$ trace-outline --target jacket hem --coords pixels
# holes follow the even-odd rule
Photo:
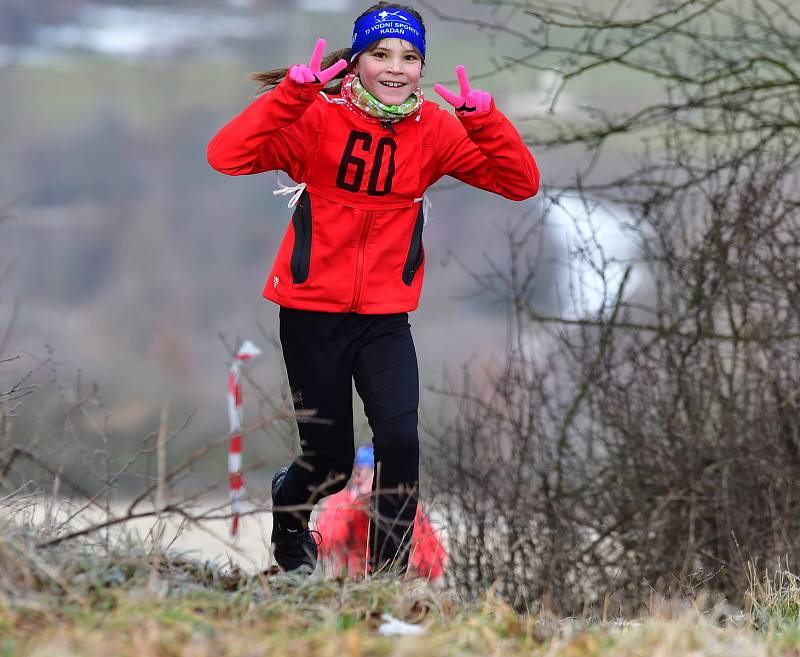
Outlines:
[[[292,309],[341,313],[349,312],[349,303],[334,303],[317,300],[302,300],[286,298],[279,295],[271,294],[265,290],[262,296],[266,299],[275,303],[280,306]],[[355,314],[391,314],[403,312],[412,312],[418,308],[419,300],[408,302],[376,302],[359,304]]]

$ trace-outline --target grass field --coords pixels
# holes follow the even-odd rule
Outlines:
[[[800,654],[800,589],[797,578],[785,572],[754,578],[747,612],[725,614],[701,596],[680,602],[655,602],[640,617],[626,620],[590,613],[584,618],[561,619],[538,610],[519,614],[487,590],[481,600],[467,601],[423,581],[403,581],[388,577],[357,581],[334,580],[318,574],[308,577],[287,574],[247,576],[235,568],[225,568],[147,549],[146,545],[117,538],[114,548],[104,544],[60,545],[44,550],[33,547],[42,530],[5,523],[0,534],[0,657],[128,657],[204,657],[236,655],[324,655],[334,657],[370,655],[429,657],[469,655],[538,656],[756,657]],[[386,634],[388,624],[414,634]]]
[[[698,612],[686,611],[674,617],[654,617],[633,623],[561,621],[517,614],[489,594],[482,602],[468,604],[429,590],[424,585],[378,580],[350,583],[314,578],[302,580],[280,575],[267,581],[246,583],[239,591],[225,591],[218,587],[165,594],[159,583],[129,583],[86,591],[85,599],[69,601],[58,595],[3,602],[0,608],[0,653],[3,657],[72,655],[117,656],[306,655],[412,655],[416,657],[462,655],[634,656],[673,657],[796,655],[800,644],[798,631],[757,630],[752,627],[720,627]],[[421,634],[409,636],[386,636],[379,629],[390,617],[419,626]]]

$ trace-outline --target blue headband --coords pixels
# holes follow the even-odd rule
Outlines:
[[[372,445],[362,445],[357,448],[354,465],[357,466],[365,466],[374,467],[374,453]]]
[[[384,9],[370,13],[356,20],[353,31],[351,62],[370,45],[385,38],[398,38],[411,42],[425,60],[425,30],[421,23],[407,11],[391,8]]]

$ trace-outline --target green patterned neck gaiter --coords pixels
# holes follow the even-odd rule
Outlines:
[[[403,104],[395,105],[386,105],[372,95],[363,85],[358,75],[350,74],[344,78],[342,86],[342,93],[357,107],[369,115],[383,120],[398,121],[417,110],[422,103],[423,98],[419,85]]]

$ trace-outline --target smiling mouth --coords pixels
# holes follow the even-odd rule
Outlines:
[[[381,84],[389,88],[399,88],[405,86],[405,83],[397,82],[381,81]]]

